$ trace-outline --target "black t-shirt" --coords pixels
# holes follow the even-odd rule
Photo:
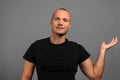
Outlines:
[[[38,40],[32,44],[26,52],[24,56],[22,57],[25,59],[30,62],[35,64],[38,78],[38,80],[75,80],[75,73],[77,72],[77,68],[78,64],[79,64],[88,58],[90,55],[81,45],[75,42],[67,40],[66,38],[66,41],[64,43],[56,45],[57,44],[52,44],[49,40],[49,38],[45,38],[45,39]]]

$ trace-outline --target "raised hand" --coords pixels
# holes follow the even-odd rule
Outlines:
[[[101,50],[106,52],[109,48],[113,47],[118,41],[117,37],[116,37],[112,39],[111,42],[110,41],[107,45],[104,41],[101,46]]]

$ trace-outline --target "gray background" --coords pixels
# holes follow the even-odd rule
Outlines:
[[[0,0],[0,80],[20,80],[23,68],[23,63],[24,61],[22,57],[30,45],[30,44],[39,39],[44,38],[49,36],[51,31],[49,23],[52,13],[55,9],[62,7],[66,8],[71,12],[72,18],[72,25],[70,30],[67,35],[67,36],[69,40],[73,40],[83,45],[86,49],[91,55],[91,59],[92,59],[94,63],[96,59],[99,52],[100,44],[101,46],[102,41],[109,42],[112,38],[113,37],[117,36],[120,41],[120,0]],[[112,80],[119,79],[120,77],[119,73],[120,71],[120,61],[119,63],[120,57],[120,45],[119,47],[120,43],[119,41],[118,44],[107,52],[105,64],[106,64],[102,80]],[[88,80],[81,72],[78,68],[78,70],[79,70],[76,75],[76,80]],[[37,80],[36,71],[34,74],[33,80]]]

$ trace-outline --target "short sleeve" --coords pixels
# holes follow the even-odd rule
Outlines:
[[[78,44],[79,48],[80,57],[79,58],[78,64],[82,63],[84,61],[90,57],[90,55],[83,46]]]
[[[35,63],[35,58],[33,52],[34,54],[35,43],[31,44],[30,46],[24,55],[23,58],[28,61],[32,63]]]

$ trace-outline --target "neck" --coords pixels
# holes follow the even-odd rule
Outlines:
[[[66,35],[62,36],[55,35],[51,35],[50,40],[51,43],[56,44],[60,44],[64,43],[66,39]]]

